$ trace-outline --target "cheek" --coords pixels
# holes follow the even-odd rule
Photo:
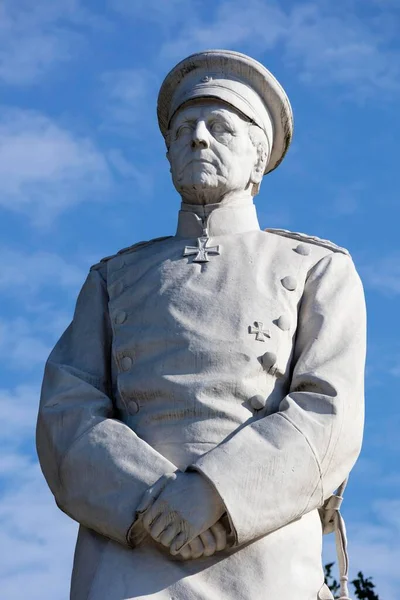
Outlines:
[[[217,159],[218,163],[218,171],[223,175],[227,175],[231,169],[231,165],[233,157],[232,150],[229,144],[225,145],[225,144],[216,143],[210,148]]]
[[[187,150],[187,146],[180,144],[181,145],[174,144],[170,149],[168,155],[169,160],[171,167],[173,171],[179,170],[179,168],[186,162]]]
[[[237,170],[237,174],[239,177],[239,173],[243,177],[247,178],[250,174],[255,164],[256,160],[256,154],[254,146],[246,141],[242,141],[231,148],[232,162],[235,166],[235,170]]]
[[[222,175],[233,183],[242,180],[242,178],[247,177],[252,167],[252,153],[247,152],[243,147],[236,144],[233,139],[228,145],[220,145],[216,151],[220,162],[220,170]]]

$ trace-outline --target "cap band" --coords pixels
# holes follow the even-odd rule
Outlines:
[[[273,137],[273,125],[271,117],[265,105],[258,94],[246,84],[231,77],[229,79],[220,74],[211,74],[205,71],[201,72],[197,69],[195,78],[188,76],[182,80],[181,84],[177,87],[172,99],[169,112],[169,123],[181,105],[193,99],[208,98],[217,98],[229,104],[238,110],[262,129],[265,133],[268,139],[270,147],[272,147]]]

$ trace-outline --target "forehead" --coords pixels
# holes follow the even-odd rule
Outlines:
[[[185,120],[196,120],[200,118],[206,119],[212,116],[219,116],[220,118],[224,118],[232,122],[246,122],[249,120],[233,107],[224,101],[212,98],[205,99],[191,100],[180,107],[172,118],[171,125],[172,126]]]

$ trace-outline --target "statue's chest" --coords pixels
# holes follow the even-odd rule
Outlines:
[[[290,254],[279,254],[268,246],[268,237],[261,232],[211,238],[209,247],[219,246],[220,254],[208,254],[209,262],[194,262],[198,254],[186,252],[193,244],[187,240],[171,239],[160,247],[144,249],[130,256],[128,264],[113,273],[109,283],[110,304],[109,309],[118,353],[129,347],[135,354],[135,363],[163,356],[165,361],[169,352],[178,356],[182,350],[203,355],[219,355],[235,352],[250,356],[257,356],[270,349],[275,352],[284,342],[291,344],[297,324],[297,311],[304,284],[304,275],[298,262],[292,260]]]
[[[302,260],[293,260],[289,252],[278,251],[267,242],[272,238],[260,232],[211,239],[212,246],[219,246],[220,254],[211,255],[206,263],[192,262],[197,254],[184,255],[185,247],[194,244],[186,240],[173,239],[131,254],[120,268],[109,271],[109,314],[113,329],[113,372],[114,394],[121,417],[141,437],[178,465],[186,465],[196,456],[214,446],[261,409],[273,412],[284,395],[289,379],[299,301],[303,291],[306,269],[300,267]]]

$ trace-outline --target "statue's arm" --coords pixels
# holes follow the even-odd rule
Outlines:
[[[357,459],[361,447],[364,409],[364,376],[366,325],[363,289],[351,259],[346,254],[329,254],[313,267],[309,274],[300,308],[290,391],[282,401],[277,412],[253,422],[198,459],[193,467],[209,479],[221,497],[226,507],[237,543],[242,544],[280,528],[311,510],[321,506],[346,477]]]
[[[110,368],[111,330],[108,313],[108,297],[104,278],[99,270],[95,269],[90,272],[79,296],[73,320],[53,350],[46,364],[37,427],[37,448],[42,470],[60,508],[78,522],[123,544],[128,543],[127,534],[134,520],[136,507],[146,489],[164,474],[176,471],[176,467],[135,434],[130,428],[116,419],[110,389]],[[129,539],[129,543],[135,543],[134,537]]]

